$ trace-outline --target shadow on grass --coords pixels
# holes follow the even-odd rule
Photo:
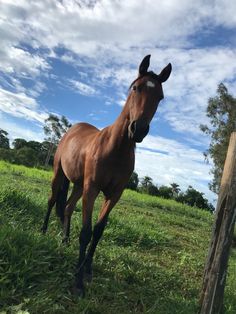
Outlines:
[[[22,228],[25,230],[39,230],[43,222],[44,216],[46,212],[46,202],[45,207],[34,202],[32,200],[28,195],[18,190],[14,189],[4,189],[0,191],[1,224],[11,224],[14,228],[14,225]]]

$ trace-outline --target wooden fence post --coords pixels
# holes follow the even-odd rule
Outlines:
[[[200,299],[200,314],[218,314],[222,312],[224,291],[227,273],[227,267],[231,243],[232,243],[236,214],[236,132],[233,132],[231,135],[221,183],[216,210],[214,226],[204,274],[203,283]]]

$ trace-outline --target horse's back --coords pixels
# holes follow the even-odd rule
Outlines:
[[[75,177],[81,177],[83,174],[84,160],[87,149],[91,144],[96,136],[100,131],[95,127],[87,123],[79,123],[72,126],[62,138],[58,146],[54,159],[54,166],[55,170],[58,164],[60,163],[62,167],[64,172],[70,181],[75,181]]]
[[[86,123],[78,123],[74,125],[73,125],[62,138],[58,146],[58,150],[61,147],[65,148],[65,144],[66,145],[70,144],[71,141],[76,141],[77,143],[81,141],[82,142],[83,140],[83,143],[87,141],[87,139],[92,137],[100,131],[97,128],[90,124]]]

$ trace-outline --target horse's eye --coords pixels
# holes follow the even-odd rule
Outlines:
[[[139,92],[139,94],[142,90],[142,85],[136,86],[135,84],[132,89],[135,91]]]
[[[142,91],[143,85],[139,85],[138,87],[137,85],[137,91],[140,93]]]

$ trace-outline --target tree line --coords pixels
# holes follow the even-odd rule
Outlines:
[[[199,208],[213,212],[215,207],[204,197],[204,193],[198,191],[191,186],[188,187],[186,191],[181,191],[180,186],[176,183],[171,183],[169,186],[163,185],[158,186],[154,184],[152,178],[146,175],[144,178],[139,179],[137,172],[133,172],[128,183],[127,188],[134,190],[138,192],[148,194],[154,196],[158,196],[167,199],[172,199],[190,206],[195,206]]]
[[[53,165],[53,157],[57,146],[60,139],[67,130],[72,126],[65,116],[59,117],[55,115],[51,114],[46,120],[43,128],[44,130],[45,137],[44,141],[40,142],[36,141],[27,141],[22,138],[17,138],[13,140],[11,149],[10,142],[8,137],[8,133],[4,130],[0,128],[0,159],[8,161],[12,163],[18,164],[22,164],[26,166],[35,167],[48,167]]]

